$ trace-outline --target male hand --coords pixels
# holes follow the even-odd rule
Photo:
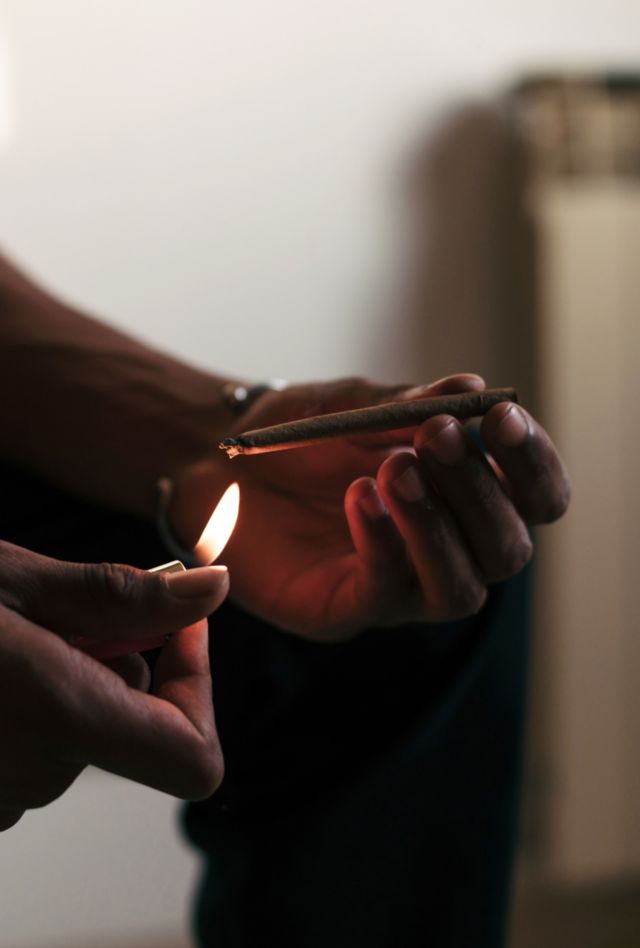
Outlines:
[[[525,410],[506,402],[495,407],[482,419],[481,434],[491,456],[485,456],[459,422],[447,416],[434,417],[416,429],[340,439],[309,447],[235,459],[207,461],[190,469],[178,482],[169,514],[176,531],[186,542],[195,540],[210,510],[212,486],[238,479],[241,489],[240,518],[224,557],[234,574],[234,598],[246,608],[288,631],[319,640],[342,640],[369,626],[415,621],[444,622],[477,613],[485,601],[488,586],[515,575],[528,561],[533,550],[527,526],[556,520],[566,509],[569,497],[568,475],[548,435]],[[477,376],[460,374],[419,389],[376,386],[359,379],[294,387],[262,396],[242,419],[241,431],[300,417],[392,400],[482,389],[485,383]]]
[[[0,542],[0,831],[14,825],[26,809],[43,806],[60,796],[88,763],[182,798],[193,799],[208,797],[222,780],[223,760],[213,716],[206,616],[220,605],[229,587],[226,570],[206,568],[177,574],[150,574],[126,566],[67,564]],[[133,639],[149,648],[173,632],[156,664],[152,694],[137,689],[148,687],[148,669],[138,654],[115,659],[109,668],[68,643],[75,636],[116,645],[122,652]]]

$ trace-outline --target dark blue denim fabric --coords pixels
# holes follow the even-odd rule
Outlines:
[[[434,627],[419,625],[366,632],[349,644],[314,645],[284,634],[227,603],[211,620],[215,712],[227,763],[224,785],[211,800],[185,808],[186,834],[205,855],[205,868],[197,897],[195,923],[201,948],[496,948],[503,944],[518,799],[527,645],[527,574],[493,589],[485,609],[471,620]],[[15,470],[0,470],[0,537],[57,557],[88,561],[111,560],[147,567],[168,558],[149,524],[84,503]]]

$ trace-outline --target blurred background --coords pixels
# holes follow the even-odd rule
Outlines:
[[[210,368],[254,379],[277,376],[298,380],[360,373],[392,381],[425,381],[451,371],[479,371],[493,384],[514,384],[551,430],[574,474],[575,498],[569,517],[542,535],[535,571],[535,623],[524,810],[511,947],[629,948],[640,945],[640,660],[634,569],[640,558],[639,448],[637,434],[640,266],[640,5],[620,0],[588,8],[575,0],[429,4],[403,0],[205,2],[199,0],[4,0],[0,4],[0,239],[5,250],[58,293],[156,345]],[[0,948],[188,946],[187,909],[198,863],[178,839],[175,804],[166,797],[91,771],[65,797],[42,812],[33,813],[0,840]]]

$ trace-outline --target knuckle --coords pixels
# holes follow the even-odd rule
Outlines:
[[[7,808],[0,811],[0,833],[8,830],[18,823],[24,814],[24,810]]]
[[[22,787],[16,796],[16,800],[21,810],[43,808],[60,797],[68,789],[74,778],[68,775],[52,774],[40,774],[37,779],[30,781],[28,785]]]
[[[0,557],[2,565],[0,576],[0,600],[2,604],[13,611],[18,612],[35,620],[39,619],[38,608],[43,592],[42,577],[37,567],[39,557],[5,542],[0,550]]]
[[[566,512],[569,506],[571,494],[570,484],[567,481],[562,487],[551,492],[540,512],[539,522],[544,523],[551,523],[561,518]]]
[[[185,799],[193,801],[204,800],[212,796],[221,785],[224,775],[224,761],[221,749],[217,740],[210,740],[200,743],[192,755],[185,773],[185,784],[182,795]]]
[[[376,389],[370,381],[361,376],[354,375],[341,378],[337,381],[320,387],[318,400],[322,407],[322,412],[339,410],[346,408],[362,407],[375,400]]]
[[[39,809],[44,807],[57,798],[63,792],[57,793],[46,786],[31,787],[24,791],[21,798],[21,805],[26,809]]]
[[[488,593],[486,587],[478,585],[468,591],[461,599],[459,604],[461,613],[459,618],[465,618],[477,614],[482,609],[486,602]]]
[[[139,598],[141,594],[140,572],[133,568],[120,564],[106,563],[84,565],[85,577],[85,582],[90,592],[100,598],[120,600],[131,600]],[[148,577],[153,580],[153,576]]]
[[[446,602],[434,610],[430,610],[429,621],[442,623],[461,620],[477,614],[485,604],[488,593],[487,588],[477,583],[470,582],[465,585],[461,585],[452,590]]]
[[[513,545],[508,555],[506,565],[509,571],[509,575],[514,575],[521,571],[531,560],[533,553],[533,544],[528,535],[519,538]]]
[[[496,554],[495,558],[485,573],[484,578],[487,583],[497,583],[516,575],[529,563],[533,554],[533,544],[527,533],[519,536],[510,543],[505,544],[501,550]]]
[[[530,522],[540,524],[551,523],[561,518],[567,511],[571,497],[571,484],[567,471],[563,467],[560,471],[546,467],[538,469],[534,487],[522,496],[522,509]]]
[[[484,460],[474,458],[470,458],[470,467],[474,475],[474,488],[476,495],[476,502],[481,506],[493,509],[503,498],[503,492],[502,488],[494,474],[488,468]]]
[[[348,390],[363,388],[370,388],[372,383],[361,375],[352,375],[343,378],[341,381],[341,386]]]

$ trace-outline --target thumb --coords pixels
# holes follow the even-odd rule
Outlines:
[[[178,573],[151,573],[120,564],[74,564],[45,557],[6,543],[0,543],[0,601],[25,617],[68,640],[96,640],[96,648],[91,647],[91,654],[109,657],[153,647],[169,635],[206,617],[222,603],[229,589],[229,576],[225,567],[211,566]]]
[[[484,380],[479,376],[468,372],[444,377],[434,382],[421,385],[382,385],[373,383],[363,379],[344,379],[327,386],[322,405],[322,411],[318,413],[342,411],[386,403],[410,400],[482,390],[486,387]],[[387,447],[394,444],[411,444],[413,427],[365,435],[366,441],[371,446],[379,445]]]
[[[445,377],[434,382],[420,385],[402,384],[381,384],[359,377],[342,379],[312,388],[317,388],[317,398],[315,406],[310,404],[308,394],[305,414],[309,415],[348,410],[394,401],[452,394],[468,391],[477,391],[485,388],[484,380],[479,375],[464,373]]]
[[[484,380],[478,375],[469,373],[461,373],[444,377],[434,382],[420,385],[382,385],[359,379],[344,379],[334,384],[334,389],[324,401],[323,412],[342,411],[391,402],[410,400],[482,390],[486,387]],[[411,445],[413,427],[365,435],[368,446],[371,446]]]
[[[479,375],[471,373],[460,373],[447,376],[431,383],[402,388],[389,400],[406,400],[485,390],[486,386],[484,379]]]
[[[398,400],[411,399],[481,390],[485,388],[484,380],[480,376],[470,373],[461,373],[442,378],[432,383],[417,386],[409,383],[392,385],[377,383],[361,377],[348,377],[329,382],[311,383],[290,386],[280,391],[267,392],[244,414],[237,430],[248,430],[294,419],[365,407]]]

